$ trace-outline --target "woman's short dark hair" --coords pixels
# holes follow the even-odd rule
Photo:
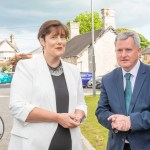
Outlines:
[[[41,25],[41,26],[38,33],[38,39],[42,38],[43,39],[45,40],[45,36],[48,34],[50,34],[53,30],[53,29],[57,30],[55,31],[59,33],[57,34],[64,32],[62,33],[66,35],[63,35],[67,38],[69,33],[67,27],[59,21],[57,20],[49,20],[45,22]]]

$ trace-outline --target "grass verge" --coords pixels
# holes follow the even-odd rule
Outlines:
[[[98,123],[97,119],[95,115],[95,111],[97,107],[97,104],[99,99],[99,95],[96,95],[96,97],[94,97],[91,95],[87,96],[85,96],[85,100],[88,107],[88,114],[87,118],[83,124],[81,126],[81,131],[82,133],[86,138],[92,145],[96,150],[106,150],[106,146],[108,135],[108,130],[106,129]]]

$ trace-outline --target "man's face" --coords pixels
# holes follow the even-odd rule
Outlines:
[[[115,45],[116,49],[115,47],[117,61],[120,67],[122,67],[125,71],[129,71],[134,67],[138,60],[140,55],[140,48],[136,47],[134,43],[134,41],[132,37],[127,38],[129,39],[123,40],[118,40]]]

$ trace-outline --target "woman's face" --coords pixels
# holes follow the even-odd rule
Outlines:
[[[59,30],[59,33],[57,29],[55,29],[44,37],[46,38],[44,39],[40,39],[40,42],[44,49],[44,55],[51,56],[55,58],[61,57],[64,54],[66,46],[66,39],[65,32],[61,30]]]

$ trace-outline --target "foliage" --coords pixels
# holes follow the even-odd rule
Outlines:
[[[115,30],[119,33],[122,32],[129,30],[130,29],[124,28],[119,28]]]
[[[150,41],[147,40],[142,34],[138,33],[141,41],[140,42],[140,43],[142,50],[150,46]]]
[[[76,17],[73,21],[74,22],[79,22],[80,24],[79,31],[80,29],[80,34],[83,34],[92,30],[92,14],[87,12],[87,11],[83,13],[81,13],[77,16]],[[95,30],[103,28],[102,27],[102,19],[100,17],[99,12],[93,12],[94,16],[94,28]],[[141,41],[140,43],[141,47],[142,50],[150,46],[150,41],[147,40],[142,34],[138,33],[139,36]],[[119,28],[115,31],[120,32],[126,31],[131,29],[123,28]],[[70,25],[69,27],[69,23],[68,21],[66,25],[68,26],[69,29]],[[135,30],[134,32],[136,32]]]
[[[141,45],[141,48],[142,50],[150,46],[150,42],[142,34],[138,33],[139,36],[140,37],[140,45]],[[117,29],[117,32],[124,32],[124,31],[128,31],[129,29],[126,28],[119,28]],[[135,30],[134,32],[136,32],[137,33]],[[131,31],[131,30],[130,31]]]
[[[83,34],[92,30],[92,14],[87,12],[85,12],[80,14],[72,21],[75,22],[79,22],[80,24],[79,31],[80,29],[80,34]],[[94,20],[94,28],[95,30],[103,28],[102,27],[102,21],[98,12],[93,12]],[[66,24],[69,25],[69,23]]]
[[[9,72],[10,71],[10,67],[8,66],[6,65],[8,64],[4,64],[2,67],[1,72],[5,72],[5,71]]]
[[[88,107],[88,113],[87,118],[83,124],[81,126],[81,131],[83,135],[84,135],[96,150],[104,150],[106,149],[106,145],[108,136],[108,130],[99,124],[95,115],[95,112],[99,98],[99,95],[96,95],[96,97],[90,96],[85,96],[85,100]]]
[[[10,63],[12,66],[12,71],[14,72],[17,64],[20,59],[23,59],[19,56],[22,54],[19,55],[15,54],[15,56],[10,59]]]

